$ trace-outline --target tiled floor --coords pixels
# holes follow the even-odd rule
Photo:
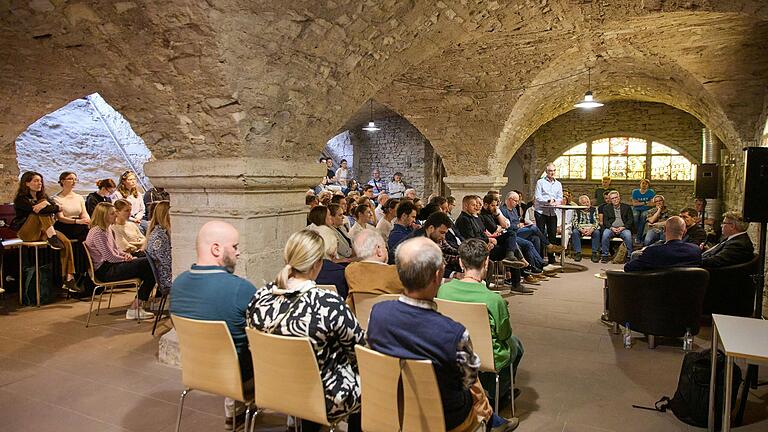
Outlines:
[[[18,309],[12,292],[0,304],[0,431],[111,431],[164,432],[174,430],[178,399],[181,388],[179,370],[161,365],[156,361],[157,339],[150,335],[151,323],[124,321],[124,309],[116,307],[96,318],[89,329],[84,326],[88,303],[64,300],[39,308]],[[590,269],[543,283],[535,295],[509,297],[513,327],[524,343],[526,352],[521,364],[517,385],[524,390],[516,405],[522,422],[519,431],[585,432],[610,431],[681,431],[698,430],[678,421],[671,413],[658,413],[631,408],[632,404],[651,405],[663,395],[672,395],[676,387],[682,356],[678,341],[663,341],[657,350],[649,350],[641,339],[628,351],[598,318],[602,309],[602,284],[592,276],[600,269],[613,266],[581,261]],[[223,431],[222,403],[220,398],[193,392],[186,400],[183,431]],[[768,387],[751,392],[743,431],[768,431]],[[284,431],[285,418],[277,414],[260,419],[257,429],[261,431]],[[131,295],[121,294],[115,298],[113,305],[128,305]],[[697,348],[708,345],[706,338],[696,338]],[[768,378],[768,366],[761,369],[761,380]]]

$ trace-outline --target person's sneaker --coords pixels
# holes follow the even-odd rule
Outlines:
[[[552,264],[548,264],[542,269],[545,274],[548,272],[551,272],[558,271],[562,268],[558,265]]]
[[[64,246],[60,239],[58,237],[54,236],[55,237],[50,237],[48,240],[48,244],[50,248],[56,250],[60,250],[64,248]]]
[[[510,418],[506,419],[505,418],[506,422],[502,424],[495,427],[488,427],[488,432],[510,432],[515,430],[519,425],[519,418],[515,417]]]
[[[606,255],[602,255],[604,256],[601,256],[600,261],[602,263],[609,263],[611,260],[610,256]]]
[[[539,279],[532,275],[528,275],[523,278],[523,282],[529,284],[536,285],[540,284]]]
[[[77,283],[76,279],[73,278],[73,279],[65,281],[64,284],[65,288],[71,293],[79,293],[83,291],[83,288],[78,286]]]
[[[523,260],[520,260],[515,257],[510,255],[506,258],[502,260],[502,263],[507,266],[518,269],[522,269],[528,266],[528,263]]]
[[[138,308],[138,313],[137,309],[132,307],[126,311],[126,320],[133,320],[140,319],[144,320],[154,318],[154,314],[150,312],[146,311],[142,308]]]
[[[534,290],[530,288],[521,285],[516,287],[514,286],[511,287],[510,290],[512,293],[526,295],[532,295],[534,292]]]
[[[574,261],[579,262],[582,260],[582,253],[580,252],[576,252],[574,255]]]
[[[547,254],[557,254],[562,253],[563,249],[564,250],[563,246],[559,245],[551,244],[547,245],[546,250]]]
[[[595,252],[594,251],[591,255],[591,261],[594,263],[598,263],[600,260],[599,254]]]
[[[234,422],[232,417],[226,417],[225,420],[225,430],[233,430],[233,426],[235,422],[238,426],[244,426],[245,416],[245,412],[241,413],[236,415]]]

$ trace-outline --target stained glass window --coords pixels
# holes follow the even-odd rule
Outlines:
[[[610,137],[579,144],[564,152],[554,163],[557,170],[556,177],[566,179],[582,179],[601,180],[603,176],[609,176],[614,179],[625,180],[638,180],[647,177],[649,173],[651,180],[688,181],[693,179],[693,166],[689,160],[674,149],[666,145],[641,138],[633,137]]]

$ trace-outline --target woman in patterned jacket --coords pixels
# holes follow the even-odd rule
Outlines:
[[[309,337],[315,352],[325,392],[326,409],[329,419],[336,419],[354,411],[348,419],[348,432],[360,431],[359,405],[360,401],[360,383],[354,348],[356,344],[365,344],[365,335],[356,318],[338,294],[317,288],[314,282],[323,265],[324,245],[322,237],[314,231],[302,230],[290,236],[284,250],[283,257],[286,264],[278,274],[275,281],[258,290],[248,307],[247,322],[250,327],[269,333],[286,336]],[[302,419],[302,431],[319,431],[320,426]]]

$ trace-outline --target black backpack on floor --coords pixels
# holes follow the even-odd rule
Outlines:
[[[676,392],[671,399],[667,396],[662,397],[654,406],[657,411],[665,412],[668,407],[677,418],[686,423],[693,426],[706,428],[708,424],[709,394],[711,374],[711,350],[687,353],[684,357]],[[715,422],[718,429],[722,421],[723,407],[725,364],[725,354],[718,349],[716,363]],[[732,382],[731,409],[735,407],[739,390],[742,380],[742,373],[740,367],[734,363]]]

